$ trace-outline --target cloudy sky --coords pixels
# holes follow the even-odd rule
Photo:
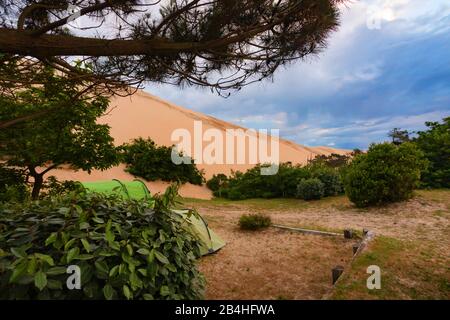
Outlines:
[[[387,131],[395,127],[411,130],[423,130],[425,121],[437,121],[450,115],[450,0],[352,0],[342,11],[341,28],[330,38],[328,48],[320,55],[278,71],[273,82],[269,81],[248,87],[226,99],[219,97],[208,90],[195,88],[180,89],[175,87],[148,85],[147,91],[180,105],[250,128],[279,128],[282,137],[303,144],[313,146],[324,145],[345,148],[367,148],[370,143],[387,140]]]

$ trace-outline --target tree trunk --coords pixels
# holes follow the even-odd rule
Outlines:
[[[45,172],[41,173],[39,173],[37,172],[35,167],[33,166],[28,166],[29,174],[29,176],[32,176],[34,180],[34,182],[31,196],[33,200],[37,200],[38,197],[41,189],[43,185],[43,176]]]
[[[41,174],[35,174],[37,175],[33,175],[34,181],[34,183],[31,196],[33,200],[37,200],[41,189],[43,185],[43,175]]]

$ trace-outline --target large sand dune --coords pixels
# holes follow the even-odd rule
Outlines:
[[[224,135],[227,129],[246,129],[227,122],[187,109],[178,106],[142,91],[138,91],[132,97],[118,97],[113,99],[110,104],[110,110],[98,121],[111,125],[111,134],[114,138],[117,145],[127,142],[137,137],[152,138],[157,144],[170,146],[178,142],[170,140],[175,129],[187,129],[194,138],[194,121],[201,121],[204,132],[210,129],[216,129]],[[334,149],[327,147],[308,147],[296,144],[287,140],[279,139],[279,162],[288,162],[304,164],[310,159],[318,155],[336,153],[342,154],[348,152],[347,150]],[[85,181],[110,180],[114,178],[125,180],[131,180],[135,178],[123,171],[125,166],[121,165],[105,171],[93,171],[89,174],[85,172],[62,169],[51,172],[60,179],[65,179]],[[220,173],[228,174],[233,170],[245,171],[255,165],[249,162],[248,142],[245,150],[246,160],[243,164],[198,164],[199,168],[204,170],[206,178],[210,178],[213,174]],[[181,188],[181,194],[187,197],[210,198],[212,193],[205,187],[186,185]],[[163,191],[168,184],[160,182],[147,183],[150,189],[154,193]],[[212,142],[203,142],[204,148]],[[257,140],[265,136],[258,134]],[[237,151],[237,141],[233,150]],[[191,156],[195,157],[193,148]]]

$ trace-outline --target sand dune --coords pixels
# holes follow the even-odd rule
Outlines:
[[[132,96],[128,97],[118,97],[113,99],[110,104],[110,110],[98,121],[111,125],[111,133],[117,145],[127,142],[137,137],[152,138],[157,144],[170,146],[177,142],[170,139],[175,129],[186,129],[194,137],[194,121],[201,121],[204,133],[209,129],[213,129],[224,134],[227,129],[246,129],[230,123],[178,106],[142,91],[139,91]],[[343,154],[349,151],[324,147],[307,147],[279,138],[279,156],[280,162],[288,162],[305,164],[308,160],[318,155],[336,153]],[[105,171],[92,171],[90,175],[86,172],[62,169],[51,172],[61,180],[66,179],[84,181],[109,180],[115,178],[123,180],[131,180],[135,178],[123,171],[125,166],[121,165]],[[206,178],[210,178],[213,174],[222,173],[228,174],[233,170],[245,171],[255,165],[249,162],[249,150],[245,150],[245,164],[198,164],[199,168],[204,170]],[[210,198],[212,193],[205,187],[186,185],[180,190],[183,197]],[[147,183],[150,189],[154,193],[163,191],[168,184],[160,182]],[[204,149],[211,142],[203,142],[202,145]],[[257,135],[257,140],[262,139],[265,135]],[[195,149],[190,154],[195,158]],[[237,142],[233,150],[237,151]],[[226,153],[225,147],[222,152]]]

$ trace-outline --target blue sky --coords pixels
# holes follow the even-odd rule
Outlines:
[[[321,54],[296,63],[276,73],[274,80],[249,86],[225,100],[206,89],[148,85],[145,90],[180,105],[198,111],[250,128],[279,129],[282,137],[309,146],[323,145],[350,149],[357,148],[366,149],[370,143],[387,140],[387,132],[395,127],[411,130],[423,130],[425,121],[437,121],[450,115],[450,0],[354,0],[342,8],[341,28],[330,38],[328,48]]]

